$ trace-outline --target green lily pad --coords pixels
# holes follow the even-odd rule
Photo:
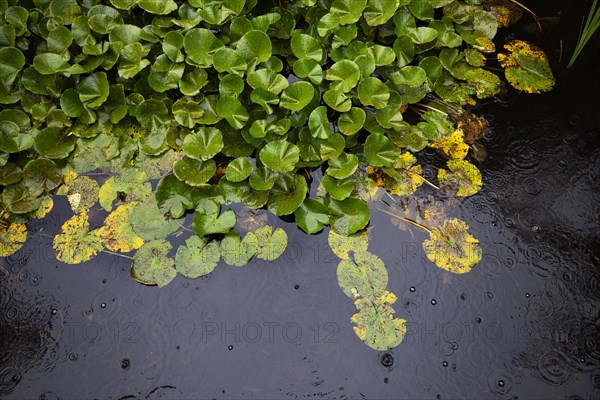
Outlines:
[[[214,234],[225,234],[235,227],[236,223],[236,219],[235,212],[230,209],[225,211],[219,215],[219,211],[218,208],[216,213],[205,213],[198,211],[195,213],[193,221],[193,230],[200,236],[204,236]]]
[[[294,169],[299,160],[299,148],[295,145],[285,140],[276,140],[271,142],[270,142],[260,151],[259,156],[262,163],[267,167],[276,172],[290,172]]]
[[[317,62],[321,62],[323,58],[323,50],[318,40],[311,36],[306,34],[300,33],[296,33],[292,35],[291,42],[291,48],[294,55],[299,59],[311,59]]]
[[[363,126],[366,120],[366,114],[364,110],[360,108],[352,107],[348,112],[341,114],[338,120],[338,127],[340,131],[344,134],[349,136],[354,134],[358,132]]]
[[[228,164],[226,171],[226,177],[228,181],[235,182],[239,182],[243,181],[250,176],[253,170],[253,166],[250,160],[246,157],[239,157]]]
[[[384,108],[387,104],[390,94],[389,88],[382,82],[378,79],[373,77],[368,77],[361,80],[358,86],[358,95],[361,102],[362,103],[367,106],[372,106],[378,109]]]
[[[323,230],[323,225],[329,225],[329,214],[327,209],[322,202],[307,197],[302,204],[294,211],[295,220],[297,225],[305,232],[309,234],[315,234]]]
[[[404,319],[394,318],[394,311],[391,306],[397,299],[395,295],[386,291],[374,300],[368,299],[357,299],[355,302],[358,312],[352,316],[351,321],[356,325],[354,328],[356,335],[370,347],[379,351],[389,350],[399,345],[402,341],[406,333],[406,322]]]
[[[70,135],[68,130],[60,127],[48,127],[41,130],[36,137],[34,143],[36,151],[41,155],[53,159],[60,159],[68,157],[70,153],[74,150],[77,141],[77,137]]]
[[[338,233],[344,235],[351,235],[366,227],[370,219],[370,210],[368,205],[361,199],[354,197],[349,197],[342,201],[339,201],[331,199],[327,204],[328,209],[332,215],[332,228]]]
[[[304,81],[299,81],[284,89],[281,95],[280,106],[293,111],[300,111],[310,103],[315,95],[315,91],[313,85]]]
[[[206,160],[210,159],[220,152],[224,146],[222,133],[219,129],[211,127],[202,127],[196,131],[187,135],[183,141],[182,149],[186,156],[200,160]]]
[[[334,82],[334,87],[345,93],[354,88],[357,84],[360,78],[360,70],[357,64],[350,60],[342,60],[335,63],[330,69],[326,71],[325,78],[326,79]]]
[[[278,178],[270,193],[268,204],[268,209],[275,215],[279,216],[292,214],[303,202],[306,197],[308,190],[308,186],[306,180],[303,175],[297,174],[293,175],[287,174],[281,174]]]
[[[225,263],[232,266],[243,266],[247,264],[257,252],[259,245],[256,235],[247,234],[242,241],[238,232],[232,231],[225,236],[221,242],[220,247],[221,255]]]
[[[8,120],[2,120],[0,123],[0,151],[11,153],[17,153],[29,149],[34,143],[34,139],[30,134],[22,133],[19,126],[15,122]]]
[[[138,249],[133,258],[131,273],[133,278],[146,284],[153,284],[159,287],[164,287],[176,277],[177,271],[173,267],[175,263],[173,259],[167,256],[172,247],[170,243],[164,240],[155,240],[148,242]]]
[[[392,166],[394,162],[400,154],[400,150],[395,146],[393,142],[383,134],[377,133],[372,133],[366,139],[364,147],[365,157],[371,166],[382,166],[387,167]]]
[[[338,284],[343,291],[348,297],[355,298],[360,297],[370,299],[377,297],[384,292],[388,282],[388,275],[387,270],[382,260],[375,255],[366,251],[354,253],[354,260],[350,259],[345,259],[340,262],[337,268],[337,274]]]
[[[153,195],[137,204],[131,216],[131,222],[134,232],[140,237],[145,240],[156,240],[163,239],[176,231],[181,226],[181,222],[165,217],[160,210]]]
[[[347,178],[353,174],[358,167],[358,157],[354,154],[350,154],[343,152],[336,158],[329,160],[327,169],[326,174],[331,176],[337,179],[343,179]]]
[[[199,186],[207,183],[214,175],[216,171],[216,163],[212,160],[206,160],[204,161],[191,158],[184,156],[184,157],[176,161],[173,167],[173,171],[176,177],[180,180],[191,186]]]
[[[190,279],[196,279],[207,274],[211,273],[218,264],[221,256],[219,243],[209,240],[194,235],[186,239],[186,245],[178,247],[175,259],[176,271],[183,276]]]

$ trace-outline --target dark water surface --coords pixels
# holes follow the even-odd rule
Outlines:
[[[483,109],[494,127],[484,142],[489,157],[479,164],[485,181],[482,191],[446,212],[467,221],[484,248],[484,259],[467,275],[452,275],[432,265],[421,253],[422,232],[396,229],[385,214],[375,213],[369,230],[371,251],[381,257],[389,268],[389,290],[398,295],[397,316],[407,320],[408,333],[403,343],[391,352],[376,352],[357,340],[349,320],[356,309],[336,284],[337,259],[329,249],[325,234],[310,236],[271,216],[271,224],[287,227],[290,243],[283,257],[272,263],[254,262],[242,268],[221,265],[206,279],[192,281],[179,277],[164,289],[144,287],[129,279],[129,260],[104,254],[81,266],[66,266],[55,261],[50,239],[33,235],[18,254],[0,261],[0,398],[33,399],[197,399],[361,398],[374,399],[519,399],[600,399],[600,112],[597,104],[599,59],[596,41],[572,71],[558,70],[560,83],[554,92],[541,96],[506,95],[510,104]],[[572,10],[542,40],[555,63],[560,55],[559,40],[572,42],[579,15]],[[43,226],[45,233],[55,234],[70,214],[58,198],[56,209],[43,221],[30,224],[30,231]],[[549,9],[546,16],[561,8]]]

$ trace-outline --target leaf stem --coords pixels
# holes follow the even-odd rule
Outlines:
[[[115,255],[121,257],[126,258],[130,260],[133,260],[133,257],[122,254],[108,250],[104,249],[101,250],[101,251],[108,254]]]
[[[514,0],[509,0],[513,3],[517,5],[522,8],[528,12],[533,16],[540,31],[540,33],[543,33],[543,29],[539,21],[539,18],[534,12],[518,1]]]
[[[402,217],[389,211],[379,208],[375,208],[379,211],[408,223],[426,231],[426,232],[431,233],[432,231],[431,229],[425,226],[407,218]]]

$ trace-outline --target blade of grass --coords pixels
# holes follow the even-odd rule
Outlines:
[[[600,8],[598,5],[598,0],[594,0],[590,9],[589,13],[585,22],[583,28],[580,33],[576,46],[575,50],[569,63],[567,68],[571,68],[574,63],[583,49],[594,34],[600,27]]]

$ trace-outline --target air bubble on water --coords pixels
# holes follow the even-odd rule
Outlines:
[[[107,304],[103,302],[103,304],[102,302],[100,306],[102,309],[106,308]]]
[[[412,286],[409,288],[410,292],[415,292],[416,290],[417,289],[413,286]]]
[[[231,352],[233,349],[233,345],[229,345],[228,348]]]
[[[436,305],[437,303],[438,302],[434,299],[432,299],[431,302],[432,305]]]
[[[447,367],[448,366],[448,362],[447,361],[443,361],[442,365],[443,367]]]

